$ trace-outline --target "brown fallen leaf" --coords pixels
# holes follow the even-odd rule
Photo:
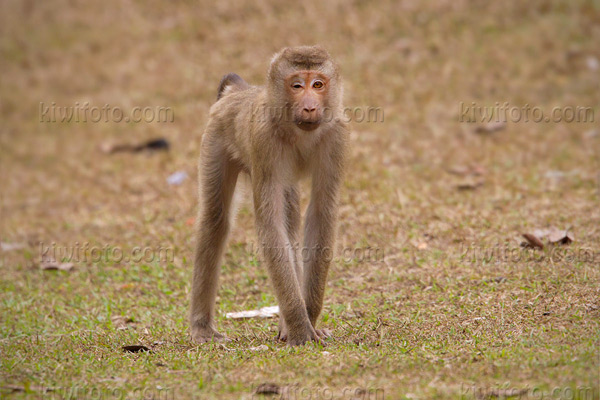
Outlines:
[[[143,150],[169,150],[170,144],[166,139],[160,138],[152,139],[142,143],[138,144],[124,144],[104,143],[100,145],[100,150],[105,153],[110,154],[118,152],[139,152]]]
[[[123,351],[128,352],[134,353],[143,352],[147,352],[151,351],[149,348],[143,345],[124,345],[126,346],[122,346]]]
[[[474,132],[480,134],[488,134],[493,133],[497,131],[505,129],[507,124],[503,121],[498,121],[500,122],[492,122],[480,125],[475,128]]]
[[[551,244],[568,244],[574,241],[574,237],[572,233],[569,232],[571,227],[567,228],[566,230],[562,230],[555,227],[553,227],[546,229],[536,229],[532,233],[540,239],[545,239]]]
[[[543,249],[544,245],[542,241],[535,235],[527,233],[522,234],[522,235],[527,241],[527,242],[531,247],[536,248]]]
[[[74,268],[74,264],[69,262],[65,263],[61,263],[54,261],[42,261],[40,265],[41,270],[46,270],[50,271],[51,270],[72,271]]]
[[[548,234],[548,241],[553,244],[569,244],[573,242],[574,238],[573,234],[569,232],[569,229],[565,230],[566,231],[555,229]]]
[[[123,316],[119,315],[111,316],[111,320],[113,324],[116,329],[124,329],[128,326],[126,325],[134,322],[133,318]]]
[[[263,383],[258,386],[255,391],[255,394],[261,394],[265,395],[274,394],[280,394],[282,389],[280,386],[274,383]]]
[[[462,191],[465,190],[472,190],[476,189],[484,184],[485,180],[483,179],[470,179],[468,180],[463,181],[465,182],[459,183],[456,187],[457,189]]]

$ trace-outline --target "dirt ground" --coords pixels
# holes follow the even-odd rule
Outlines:
[[[196,1],[6,1],[0,3],[0,390],[2,398],[237,398],[338,399],[495,398],[600,399],[600,3],[596,1],[408,1],[354,2]],[[197,166],[201,136],[222,75],[234,71],[253,84],[264,84],[270,56],[287,45],[323,44],[340,64],[345,86],[345,104],[351,109],[351,151],[341,202],[338,240],[320,323],[336,336],[324,347],[312,345],[291,349],[275,341],[276,318],[235,320],[224,314],[278,304],[257,251],[251,202],[242,203],[223,263],[216,324],[233,342],[198,346],[190,341],[187,321],[197,196]],[[134,145],[162,137],[170,143],[169,150],[107,151],[114,145]],[[544,249],[523,247],[523,234],[536,235]],[[124,353],[122,346],[140,344],[150,352]],[[305,182],[302,203],[306,207],[310,190]]]

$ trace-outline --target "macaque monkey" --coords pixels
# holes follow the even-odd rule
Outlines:
[[[272,58],[265,87],[250,86],[237,74],[226,74],[219,85],[217,101],[211,108],[208,123],[202,139],[199,175],[200,206],[191,298],[191,332],[193,340],[199,343],[229,340],[215,329],[214,318],[220,263],[233,215],[232,200],[239,173],[249,174],[252,189],[257,233],[265,263],[279,303],[281,316],[278,338],[291,346],[322,340],[331,335],[327,330],[315,329],[322,308],[325,286],[334,243],[339,191],[342,181],[348,131],[342,117],[342,85],[337,66],[326,50],[317,45],[283,49]],[[304,226],[303,265],[298,260],[298,239],[301,222],[298,180],[305,175],[311,176],[312,190]]]

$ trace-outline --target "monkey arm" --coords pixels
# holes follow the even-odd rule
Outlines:
[[[313,194],[307,211],[304,234],[304,249],[306,255],[304,259],[304,276],[303,291],[309,319],[314,327],[321,311],[329,266],[332,259],[334,246],[337,196],[337,190],[330,188],[318,188],[319,184],[313,184]]]
[[[325,288],[329,267],[332,260],[335,239],[339,192],[342,183],[347,135],[347,130],[342,126],[340,130],[334,131],[337,140],[333,141],[332,151],[325,157],[320,157],[321,165],[316,165],[313,173],[311,195],[311,200],[306,215],[306,220],[304,228],[304,250],[307,257],[303,257],[304,265],[303,294],[311,324],[315,327],[319,315],[322,309]]]

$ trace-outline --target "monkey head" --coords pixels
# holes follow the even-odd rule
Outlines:
[[[333,62],[326,50],[319,46],[300,46],[302,47],[286,48],[273,57],[269,70],[267,88],[271,102],[270,109],[275,111],[272,116],[291,124],[305,131],[311,131],[338,118],[340,114],[342,91],[337,65]]]

